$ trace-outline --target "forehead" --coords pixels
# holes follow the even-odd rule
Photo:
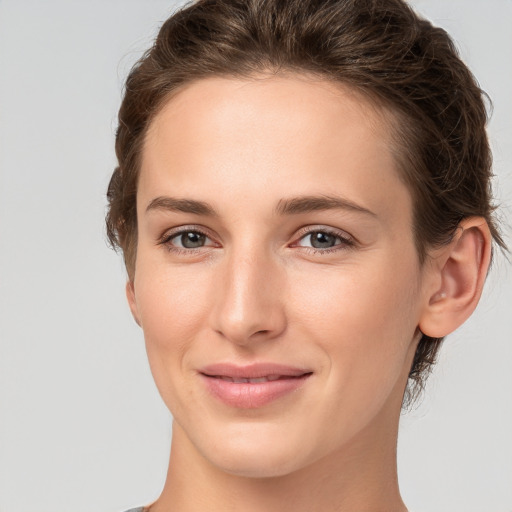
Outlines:
[[[256,75],[249,78],[217,77],[203,78],[183,86],[173,93],[163,105],[148,129],[146,141],[162,137],[161,129],[172,123],[179,123],[183,128],[172,135],[178,145],[181,136],[187,136],[194,132],[199,135],[208,130],[208,139],[201,138],[204,143],[215,143],[223,139],[243,143],[254,128],[266,128],[274,136],[280,132],[288,136],[290,144],[301,139],[304,134],[301,130],[306,124],[309,128],[307,136],[312,142],[316,142],[318,136],[325,138],[330,134],[338,137],[340,128],[350,126],[351,132],[360,127],[364,131],[369,131],[384,144],[390,142],[388,135],[392,114],[350,86],[305,74],[289,73],[277,75]],[[210,130],[222,126],[222,131]],[[340,123],[340,113],[345,121]],[[245,128],[241,133],[238,128]]]
[[[275,192],[274,203],[285,194],[324,193],[334,190],[362,204],[369,201],[386,210],[396,199],[382,192],[394,189],[394,193],[409,196],[401,182],[391,148],[390,125],[386,112],[349,87],[303,75],[261,76],[244,79],[216,77],[202,79],[187,85],[166,102],[149,127],[144,146],[140,182],[144,201],[165,191],[156,190],[167,182],[174,192],[189,194],[191,182],[195,185],[195,193],[211,195],[211,189],[219,184],[233,195],[251,192],[267,198]]]

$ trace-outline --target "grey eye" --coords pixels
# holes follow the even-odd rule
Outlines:
[[[176,246],[191,249],[205,246],[206,236],[196,231],[188,231],[180,234],[175,237],[176,241],[175,244]]]
[[[310,242],[311,246],[315,248],[321,249],[334,247],[339,239],[339,237],[335,235],[328,233],[320,231],[316,231],[309,234]]]

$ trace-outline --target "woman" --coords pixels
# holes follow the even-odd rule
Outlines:
[[[133,316],[143,330],[154,380],[174,419],[169,471],[161,497],[144,511],[242,510],[404,511],[396,474],[396,445],[400,408],[420,391],[443,338],[462,324],[476,308],[491,260],[493,242],[504,248],[493,214],[490,192],[491,160],[485,129],[486,114],[481,91],[444,32],[418,17],[401,1],[208,0],[195,2],[166,20],[154,45],[131,71],[120,111],[116,147],[119,164],[110,182],[107,225],[112,243],[122,249],[128,273],[127,296]]]

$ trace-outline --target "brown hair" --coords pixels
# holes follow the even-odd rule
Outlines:
[[[113,246],[122,248],[129,278],[134,276],[137,238],[136,197],[140,161],[145,135],[154,116],[175,91],[194,80],[214,75],[250,78],[258,73],[301,72],[350,86],[393,113],[395,151],[402,178],[409,187],[414,201],[414,234],[420,262],[424,262],[429,249],[449,242],[462,218],[480,215],[487,220],[494,240],[500,247],[506,248],[494,220],[491,199],[491,156],[485,128],[487,115],[482,92],[472,74],[461,60],[452,41],[446,32],[420,17],[402,0],[198,0],[179,10],[164,23],[153,45],[132,69],[127,79],[116,138],[116,152],[119,164],[112,176],[108,190],[107,233]],[[410,373],[410,383],[420,391],[443,340],[422,335]]]

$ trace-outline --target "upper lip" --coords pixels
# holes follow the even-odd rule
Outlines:
[[[239,378],[244,378],[248,379],[259,378],[278,375],[282,377],[298,377],[312,373],[311,370],[292,366],[267,362],[253,363],[246,365],[238,365],[230,363],[220,363],[208,365],[200,369],[199,372],[207,376]]]

